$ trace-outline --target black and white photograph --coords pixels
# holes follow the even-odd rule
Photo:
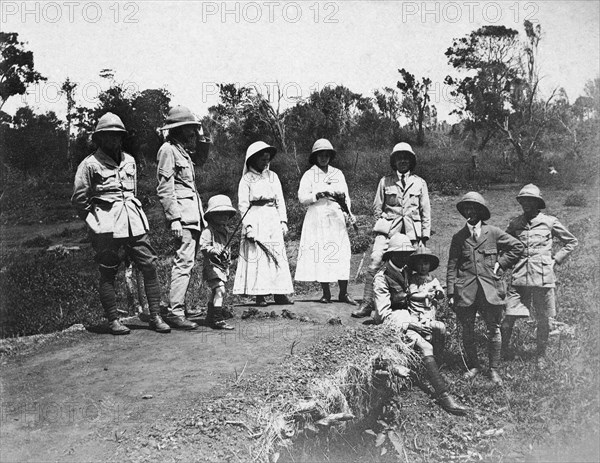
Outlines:
[[[122,463],[163,462],[252,463],[574,463],[600,460],[600,0],[380,1],[354,0],[249,1],[1,0],[0,5],[0,462]]]

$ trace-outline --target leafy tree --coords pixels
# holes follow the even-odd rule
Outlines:
[[[454,112],[463,117],[469,122],[469,127],[475,137],[478,131],[483,132],[477,149],[482,150],[492,137],[498,130],[498,124],[503,124],[510,111],[511,90],[525,81],[521,65],[521,47],[517,31],[503,26],[484,26],[465,37],[454,40],[452,46],[444,53],[448,58],[449,64],[466,75],[460,79],[450,76],[446,76],[446,83],[454,87],[452,95],[462,99],[460,107]]]
[[[401,102],[398,93],[394,88],[386,87],[381,90],[375,90],[374,93],[375,101],[382,116],[392,121],[397,121],[401,112]]]
[[[13,127],[5,131],[2,142],[2,151],[10,164],[27,175],[37,174],[49,170],[65,167],[66,136],[62,124],[54,112],[48,112],[44,114],[35,114],[30,107],[25,106],[18,109],[13,119]]]
[[[283,93],[278,82],[276,86],[277,95],[271,95],[271,90],[268,86],[266,95],[256,90],[248,99],[245,108],[247,118],[245,126],[245,134],[253,132],[258,137],[252,137],[257,139],[266,130],[270,132],[272,137],[286,154],[288,151],[288,146],[286,120],[287,113],[281,109],[281,102],[283,98]],[[271,102],[272,98],[277,101],[274,106]]]
[[[431,83],[431,79],[423,77],[420,83],[414,75],[404,69],[400,69],[401,80],[397,82],[397,86],[403,95],[401,110],[410,120],[413,127],[417,129],[417,145],[423,145],[424,141],[424,120],[430,113],[429,100],[430,102],[429,90]]]
[[[351,138],[359,117],[363,112],[373,108],[370,98],[358,94],[343,86],[326,87],[319,91],[313,92],[306,100],[298,102],[296,106],[289,110],[289,119],[291,138],[303,149],[308,148],[317,138],[327,138],[338,147],[342,148]]]
[[[222,150],[222,154],[235,153],[244,150],[247,144],[244,137],[244,125],[246,117],[245,110],[252,91],[249,87],[238,87],[233,83],[219,84],[219,93],[220,103],[209,108],[208,115],[203,122],[207,127],[211,134],[214,144]]]
[[[18,41],[18,33],[8,33],[0,31],[0,54],[2,58],[0,61],[0,110],[9,97],[26,93],[27,85],[41,81],[46,80],[41,74],[34,70],[34,65],[33,52],[25,50],[24,43]]]

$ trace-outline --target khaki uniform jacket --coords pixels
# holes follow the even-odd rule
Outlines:
[[[137,180],[136,166],[135,159],[127,153],[121,152],[121,161],[119,165],[99,148],[94,153],[85,158],[78,167],[75,178],[73,195],[71,199],[72,203],[91,231],[96,234],[107,233],[112,233],[114,238],[126,238],[144,235],[149,229],[148,220],[142,208],[141,202],[135,197]]]
[[[413,241],[421,237],[429,238],[431,229],[430,206],[427,183],[417,175],[409,174],[405,179],[405,188],[403,189],[398,174],[394,173],[383,177],[379,183],[373,205],[375,217],[379,219],[383,217],[394,221],[389,234],[389,237],[404,227],[405,233]]]
[[[474,303],[480,285],[487,300],[491,305],[503,305],[506,295],[506,285],[501,276],[493,273],[494,267],[497,261],[503,271],[513,266],[517,261],[523,252],[524,247],[521,242],[498,228],[482,223],[480,234],[477,241],[474,240],[468,227],[466,226],[453,236],[450,248],[447,270],[447,291],[448,297],[454,297],[456,306],[467,307]]]
[[[555,287],[554,263],[560,264],[578,246],[578,240],[554,217],[540,213],[529,222],[523,215],[511,219],[506,232],[520,240],[524,246],[524,252],[515,266],[512,276],[512,285],[519,286],[546,287],[548,288]],[[563,245],[553,256],[552,252],[553,238],[557,238]]]
[[[394,310],[404,310],[408,316],[408,311],[406,311],[407,303],[407,297],[409,286],[409,276],[407,266],[400,269],[394,266],[391,262],[387,262],[384,266],[375,276],[373,281],[375,310],[374,320],[378,323],[382,323],[391,315]]]
[[[202,204],[196,188],[194,165],[189,155],[182,146],[169,142],[165,142],[158,151],[157,160],[158,165],[157,172],[158,180],[157,193],[164,210],[166,218],[170,222],[180,220],[184,228],[200,230],[206,225],[204,221]]]

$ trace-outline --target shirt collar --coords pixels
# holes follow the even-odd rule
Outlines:
[[[400,180],[402,179],[402,175],[404,175],[405,180],[406,179],[411,175],[411,171],[408,171],[404,174],[402,174],[398,171],[396,171],[398,178],[398,180]]]
[[[96,156],[105,164],[107,164],[114,167],[118,167],[120,164],[115,161],[112,157],[107,154],[100,148],[98,148],[96,152]],[[123,157],[123,152],[121,152],[121,161],[122,163]]]
[[[479,234],[480,234],[482,225],[482,223],[480,220],[476,225],[472,225],[467,222],[467,226],[470,232],[473,232],[474,230]]]

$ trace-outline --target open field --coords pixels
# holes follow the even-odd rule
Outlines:
[[[256,439],[234,422],[244,422],[257,433],[266,425],[265,406],[274,413],[286,404],[281,397],[303,398],[313,383],[334,374],[340,367],[334,360],[344,350],[362,348],[337,342],[354,329],[373,337],[373,328],[349,317],[350,308],[338,303],[324,309],[315,302],[315,284],[298,286],[298,303],[291,309],[306,321],[286,320],[275,306],[277,319],[240,319],[244,300],[234,299],[236,332],[233,336],[214,335],[204,327],[196,332],[160,336],[144,329],[136,329],[125,340],[82,330],[28,343],[16,339],[2,342],[2,460],[121,461],[250,461],[255,455]],[[397,461],[397,453],[388,439],[378,447],[365,429],[379,433],[384,423],[402,435],[406,461],[597,461],[599,432],[598,259],[598,196],[582,189],[563,190],[549,187],[543,190],[549,213],[557,216],[580,240],[580,246],[558,273],[559,320],[569,326],[551,339],[549,369],[539,372],[532,361],[535,325],[518,323],[515,335],[519,355],[515,361],[501,364],[505,385],[494,389],[483,376],[468,384],[459,378],[463,370],[453,313],[442,314],[452,333],[442,371],[452,385],[452,392],[472,410],[467,419],[448,415],[418,386],[404,387],[388,406],[369,419],[345,427],[342,435],[334,431],[327,438],[299,439],[291,451],[280,450],[281,461]],[[11,237],[3,252],[2,279],[10,275],[9,268],[25,268],[29,259],[46,268],[46,272],[27,270],[28,281],[10,280],[22,296],[40,302],[39,286],[23,292],[27,285],[54,283],[43,307],[29,307],[35,321],[51,315],[59,327],[68,313],[92,328],[102,319],[94,289],[95,271],[79,223],[62,223],[46,236],[53,243],[77,243],[83,250],[62,256],[42,252],[40,248],[19,245],[46,230],[43,224],[21,225],[17,234],[4,224],[2,236]],[[433,231],[431,246],[442,258],[436,274],[443,279],[449,237],[463,224],[454,206],[459,197],[432,191]],[[514,197],[521,185],[503,185],[482,191],[493,211],[490,223],[502,227],[519,211]],[[352,189],[362,236],[369,237],[368,191],[375,188],[366,181]],[[161,255],[160,276],[166,288],[171,244],[163,232],[152,236]],[[155,229],[160,225],[160,206],[148,198],[145,203]],[[295,267],[294,252],[300,224],[294,224],[288,244],[291,268]],[[196,281],[191,303],[202,305],[205,297]],[[565,206],[567,197],[585,198],[576,206]],[[56,304],[58,298],[76,297],[74,305]],[[289,198],[288,205],[295,217],[301,217],[301,211]],[[351,285],[352,294],[360,299],[362,284]],[[362,253],[353,256],[352,276],[356,272]],[[328,319],[338,316],[343,325],[328,325]],[[66,277],[70,286],[59,293]],[[320,342],[328,341],[325,356]],[[132,320],[133,328],[145,328]],[[479,343],[486,342],[481,329]],[[353,235],[354,244],[363,239]]]

